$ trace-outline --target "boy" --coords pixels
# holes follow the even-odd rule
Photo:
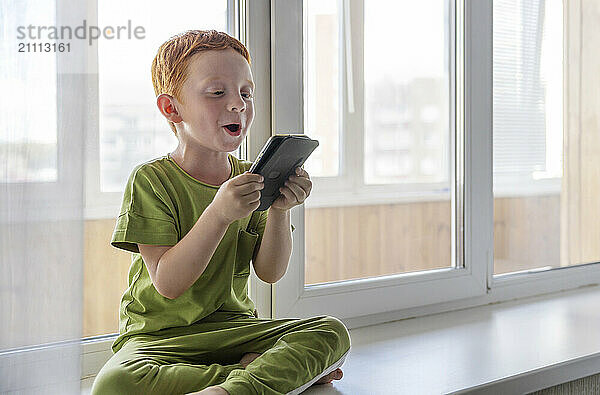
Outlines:
[[[152,76],[159,111],[168,121],[179,142],[174,152],[135,167],[126,186],[122,207],[111,242],[112,246],[134,252],[126,290],[121,300],[119,334],[112,347],[115,353],[99,372],[92,389],[92,394],[174,394],[187,393],[210,394],[298,394],[313,384],[327,383],[342,378],[341,367],[350,348],[350,339],[346,326],[334,317],[322,316],[305,319],[259,319],[247,291],[250,259],[259,278],[268,283],[275,283],[285,274],[292,248],[290,209],[304,202],[313,187],[308,173],[299,167],[281,190],[281,195],[266,212],[253,212],[259,205],[262,177],[248,172],[251,162],[239,160],[230,154],[241,144],[253,121],[253,82],[248,51],[240,42],[224,33],[213,31],[188,31],[170,39],[160,47],[152,65]]]

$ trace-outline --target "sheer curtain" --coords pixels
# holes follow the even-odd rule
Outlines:
[[[62,1],[4,0],[0,3],[0,157],[0,392],[68,394],[80,392],[81,364],[83,245],[84,172],[85,100],[86,73],[73,66],[87,51],[73,43],[69,53],[54,49],[60,40],[40,39],[35,27],[69,24],[56,10],[65,6]],[[75,12],[70,16],[81,23],[83,15],[78,10],[75,2],[70,2]]]

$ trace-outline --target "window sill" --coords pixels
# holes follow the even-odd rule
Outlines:
[[[352,349],[342,369],[345,376],[332,387],[320,389],[317,393],[372,394],[413,394],[417,393],[428,394],[489,394],[528,393],[600,372],[600,314],[597,307],[600,299],[600,286],[513,301],[351,329]]]

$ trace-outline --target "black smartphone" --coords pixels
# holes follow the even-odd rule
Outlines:
[[[314,140],[303,134],[276,134],[267,141],[249,170],[250,173],[261,174],[264,178],[264,187],[261,191],[260,205],[256,211],[263,211],[268,209],[271,205],[280,195],[279,188],[283,186],[291,174],[294,174],[296,168],[302,166],[306,160],[319,145],[318,141]]]

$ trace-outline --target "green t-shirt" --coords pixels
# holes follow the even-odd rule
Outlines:
[[[248,295],[248,279],[250,272],[250,260],[261,243],[269,210],[254,213],[251,229],[247,229],[252,215],[235,221],[231,223],[204,271],[194,284],[175,300],[162,296],[155,288],[136,244],[174,245],[188,233],[217,193],[219,186],[209,185],[194,178],[176,164],[168,154],[136,166],[129,177],[125,190],[121,209],[110,245],[133,253],[128,276],[128,287],[122,296],[119,317],[119,335],[112,346],[114,353],[120,349],[124,339],[134,334],[149,333],[168,328],[188,326],[215,312],[241,314],[253,316],[255,305]],[[232,170],[230,179],[247,171],[252,163],[228,154]]]

